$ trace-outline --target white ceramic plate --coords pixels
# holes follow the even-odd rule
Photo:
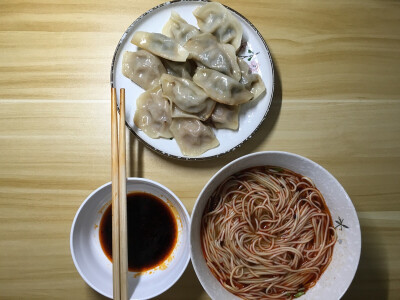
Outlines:
[[[354,207],[347,193],[337,180],[325,169],[316,163],[304,157],[291,153],[276,151],[269,151],[250,154],[239,158],[225,166],[214,175],[205,186],[199,195],[194,207],[192,215],[190,238],[191,242],[191,258],[196,273],[203,287],[212,299],[223,300],[240,299],[227,291],[219,282],[210,271],[205,261],[202,250],[200,236],[200,227],[202,215],[206,204],[212,193],[224,179],[235,173],[250,167],[270,165],[286,168],[310,178],[323,195],[331,214],[338,237],[333,253],[332,260],[315,285],[298,299],[337,300],[341,298],[350,285],[358,267],[361,249],[361,235],[359,221]]]
[[[111,202],[111,183],[107,183],[91,193],[78,209],[71,228],[70,243],[71,252],[74,263],[79,273],[89,286],[104,296],[112,298],[113,294],[112,263],[106,256],[102,250],[99,238],[99,227],[102,216],[105,210]],[[172,253],[161,266],[142,273],[128,272],[128,293],[129,299],[148,299],[157,296],[172,286],[180,277],[186,268],[190,258],[189,239],[190,218],[184,206],[174,193],[164,186],[151,180],[140,178],[127,178],[127,191],[143,191],[154,195],[166,202],[172,209],[177,221],[178,229],[178,240]]]
[[[243,56],[250,66],[252,72],[260,74],[266,86],[266,92],[255,101],[251,101],[241,106],[239,120],[239,130],[235,131],[224,129],[213,130],[220,143],[219,147],[212,149],[197,157],[191,157],[183,156],[175,140],[150,138],[134,125],[133,120],[136,107],[136,99],[144,90],[122,75],[122,56],[125,51],[136,51],[137,47],[130,42],[135,31],[161,32],[162,28],[169,18],[172,11],[176,11],[189,23],[197,26],[196,20],[192,13],[196,7],[207,3],[202,1],[172,1],[160,5],[148,11],[138,18],[124,33],[115,51],[111,69],[111,85],[119,90],[121,88],[126,88],[126,120],[128,128],[143,142],[151,149],[166,156],[182,159],[203,159],[216,157],[231,151],[239,146],[253,135],[267,115],[273,97],[274,76],[272,59],[265,41],[253,24],[237,12],[231,9],[232,13],[238,18],[243,28],[243,48],[237,55]]]

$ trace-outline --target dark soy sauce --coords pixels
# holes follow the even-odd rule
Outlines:
[[[171,254],[175,246],[177,239],[177,224],[173,213],[168,205],[162,200],[153,195],[142,192],[132,192],[127,195],[128,250],[128,269],[135,272],[148,270],[158,266]],[[112,261],[112,209],[110,204],[103,215],[100,223],[99,234],[100,242],[103,250],[107,257]]]

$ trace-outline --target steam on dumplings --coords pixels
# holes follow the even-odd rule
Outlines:
[[[163,138],[175,140],[183,155],[195,157],[219,146],[220,144],[215,134],[216,130],[238,130],[240,105],[250,101],[255,101],[265,90],[265,85],[260,75],[251,73],[248,64],[236,54],[241,44],[243,30],[239,21],[229,10],[219,3],[211,2],[201,6],[193,12],[199,28],[189,23],[174,11],[162,29],[162,34],[139,31],[134,33],[131,42],[138,47],[136,52],[127,51],[123,54],[122,65],[122,74],[145,90],[137,99],[133,123],[150,138]]]

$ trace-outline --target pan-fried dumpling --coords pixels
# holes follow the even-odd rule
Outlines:
[[[223,128],[228,129],[237,130],[239,125],[239,106],[237,105],[227,105],[219,103],[218,102],[211,116],[211,120],[215,127],[218,128]]]
[[[165,59],[161,59],[161,61],[165,68],[168,74],[178,77],[182,78],[191,79],[194,74],[195,68],[196,68],[196,64],[192,61],[188,60],[185,62],[178,62],[172,61]]]
[[[220,145],[214,133],[211,128],[205,125],[200,121],[195,119],[183,118],[174,118],[171,124],[170,129],[183,155],[190,156],[198,156],[207,151]]]
[[[161,78],[162,92],[164,97],[165,97],[175,104],[182,110],[189,113],[197,113],[202,112],[206,110],[211,114],[215,101],[209,98],[202,88],[198,86],[192,81],[187,79],[181,78],[176,77],[168,74],[163,74]]]
[[[253,98],[253,94],[246,90],[245,86],[239,82],[221,73],[214,70],[203,68],[198,68],[192,80],[198,85],[205,91],[208,96],[218,102],[229,105],[236,105],[248,102],[249,100]]]
[[[240,82],[245,85],[246,89],[250,91],[254,96],[254,99],[258,98],[266,89],[265,85],[260,75],[258,74],[252,74],[248,65],[243,59],[239,58],[238,57],[238,62],[241,72],[242,76]]]
[[[136,31],[133,36],[131,43],[152,53],[155,55],[174,61],[178,61],[182,62],[186,61],[189,54],[187,50],[184,48],[177,42],[171,38],[159,33],[152,33],[140,31]]]
[[[137,108],[136,109],[134,117],[134,124],[139,128],[147,135],[152,138],[171,138],[172,134],[169,129],[172,120],[171,115],[170,107],[169,103],[167,99],[163,98],[162,91],[160,86],[153,87],[154,88],[143,93],[137,98],[136,103]]]
[[[222,4],[215,2],[211,2],[197,8],[193,13],[197,20],[198,25],[201,31],[211,33],[216,36],[219,42],[223,43],[227,43],[231,44],[236,51],[240,46],[241,42],[243,33],[242,27],[238,19],[226,8]]]
[[[193,37],[186,43],[184,47],[189,51],[190,55],[189,57],[192,58],[201,64],[211,69],[218,71],[227,75],[239,81],[241,76],[240,69],[238,65],[234,48],[231,45],[218,43],[215,37],[209,33],[203,33]]]
[[[131,80],[137,84],[141,87],[146,90],[160,84],[160,78],[162,74],[167,72],[160,59],[149,52],[144,50],[139,50],[136,52],[130,52],[128,51],[124,52],[122,62],[122,71],[123,75]]]
[[[194,26],[188,23],[176,12],[172,10],[171,16],[167,23],[163,26],[162,33],[165,35],[174,39],[179,43],[183,45],[191,38],[196,35],[200,34],[200,30]]]

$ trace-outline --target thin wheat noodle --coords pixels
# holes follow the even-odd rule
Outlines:
[[[322,195],[310,179],[288,170],[277,167],[267,166],[248,169],[227,178],[214,192],[210,198],[202,218],[201,232],[203,252],[208,266],[213,274],[228,291],[244,299],[291,299],[299,292],[304,292],[315,284],[330,262],[336,240],[336,234],[330,214]]]

